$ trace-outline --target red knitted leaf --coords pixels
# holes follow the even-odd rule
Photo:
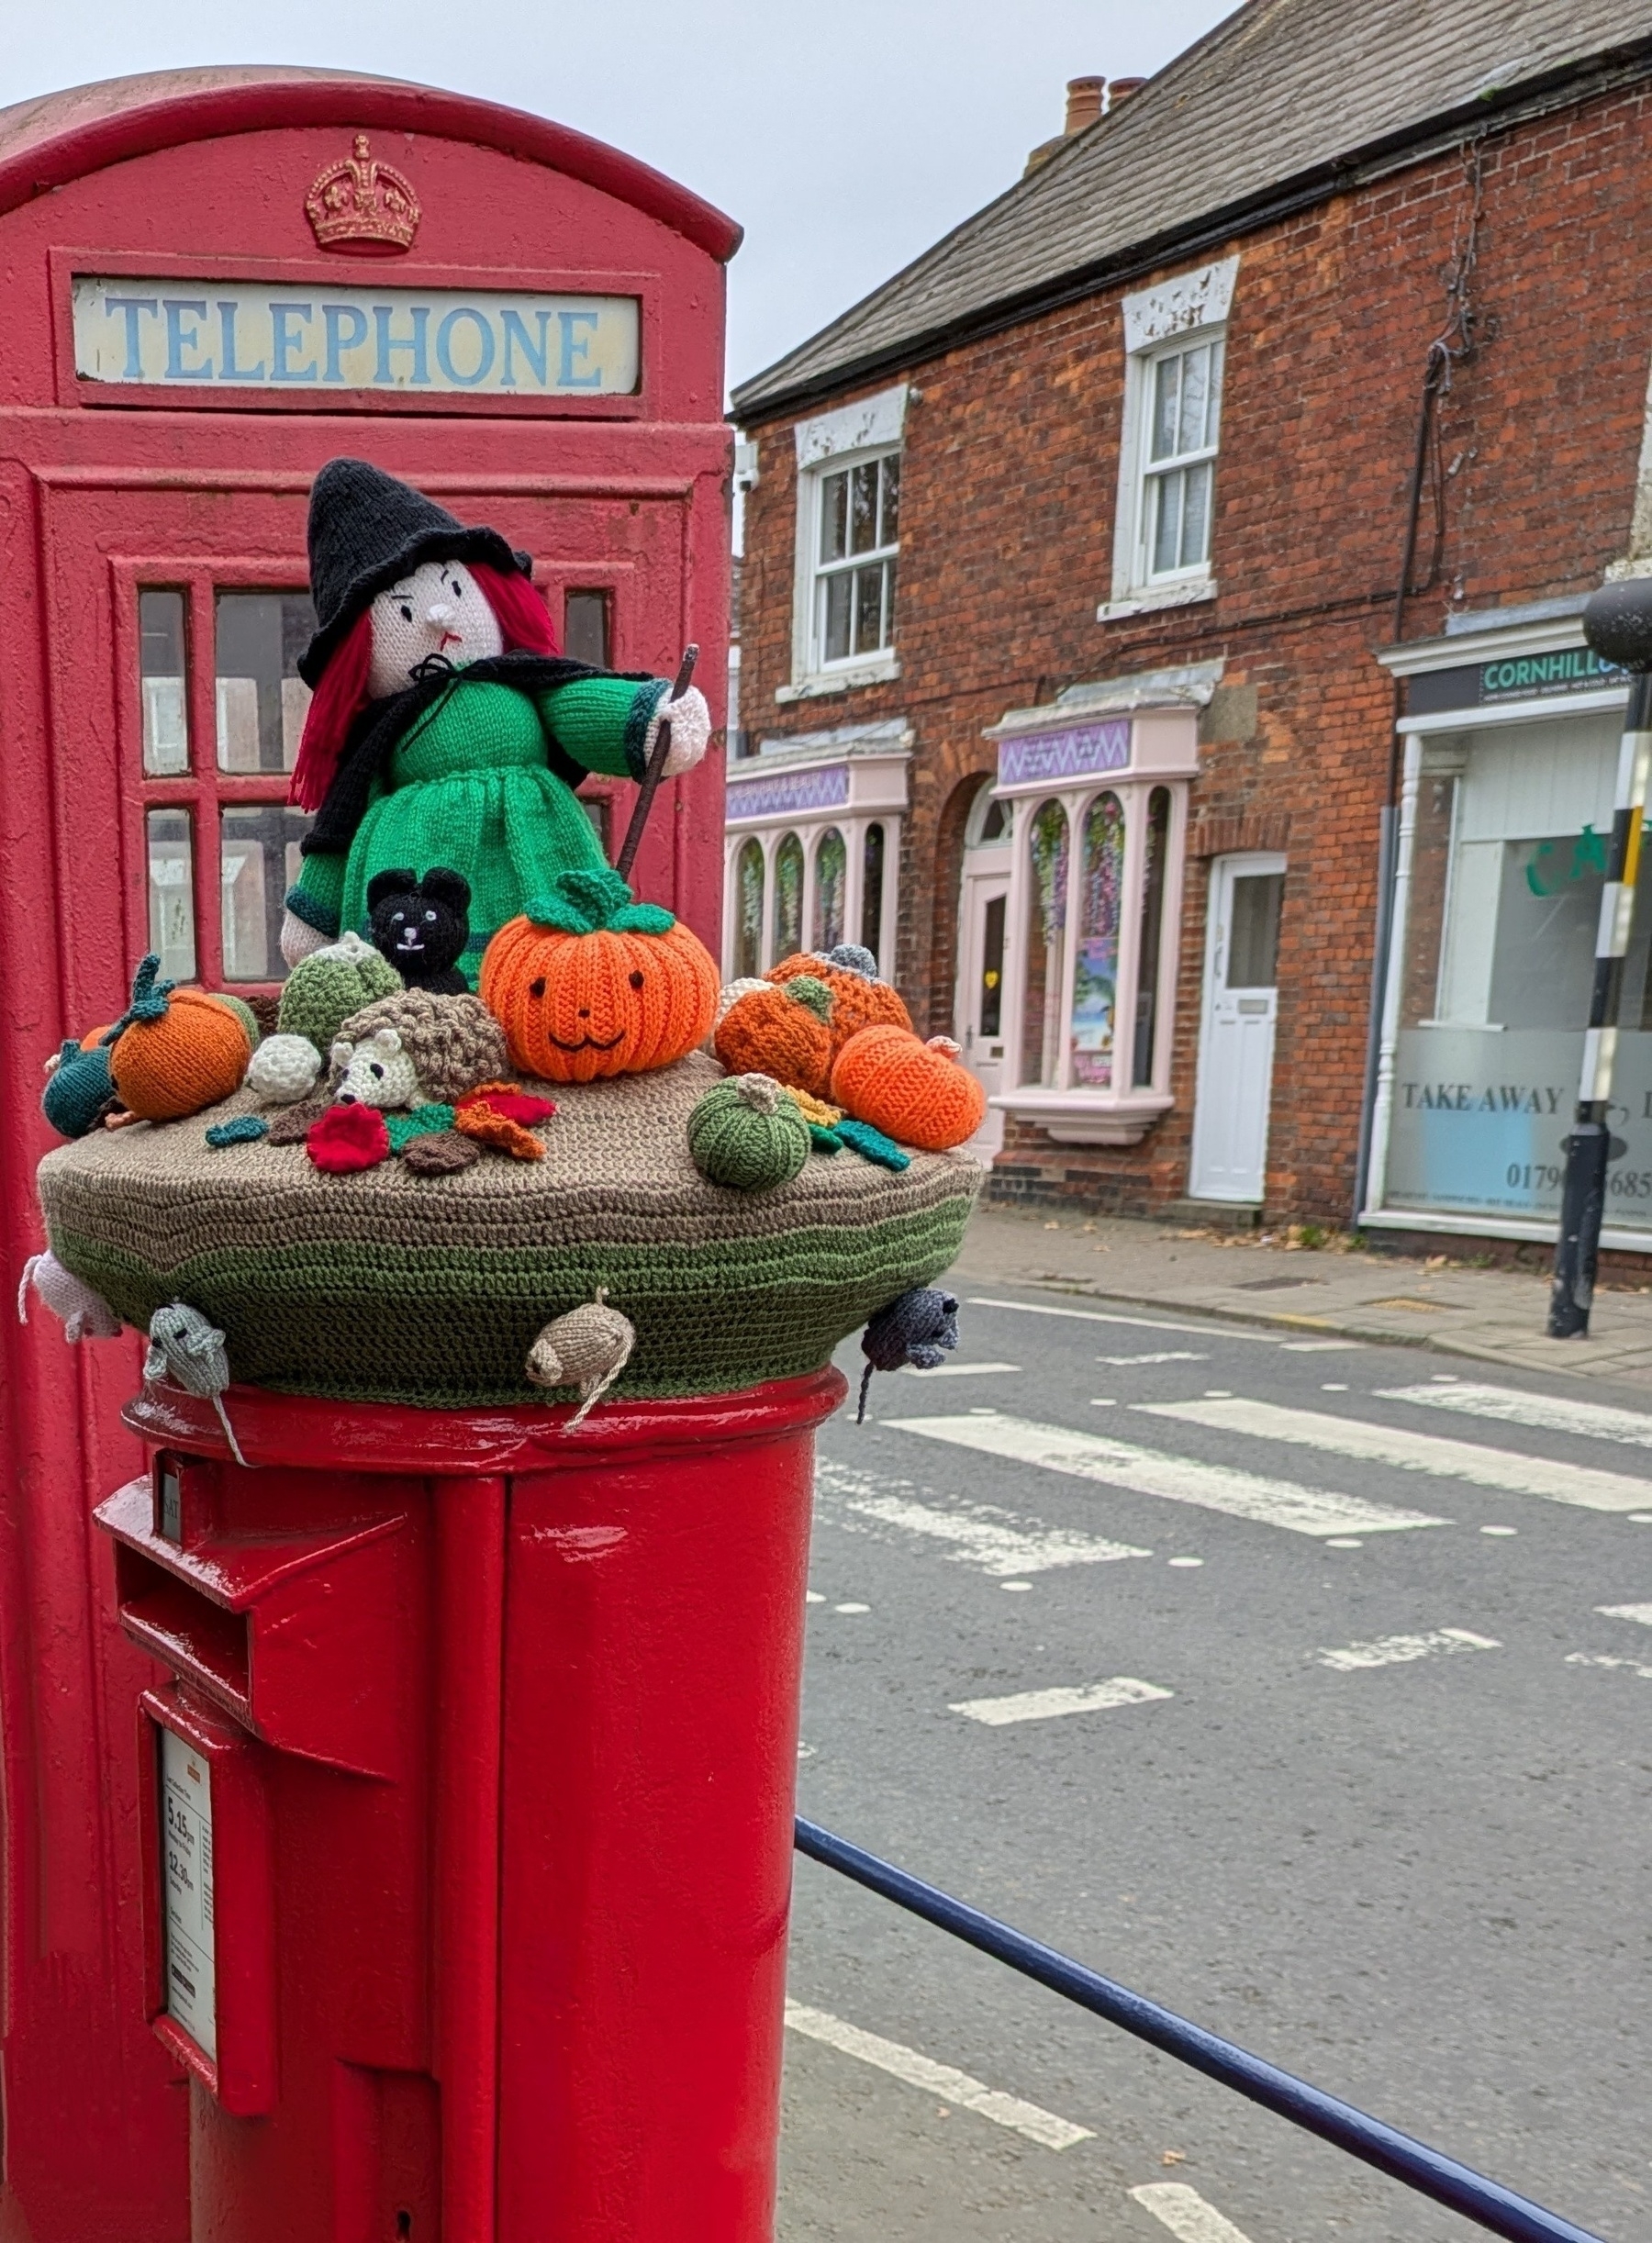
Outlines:
[[[554,1101],[513,1088],[499,1088],[486,1086],[456,1101],[457,1109],[462,1110],[482,1103],[494,1112],[519,1124],[528,1125],[551,1118],[559,1110]]]
[[[306,1140],[309,1156],[316,1166],[327,1173],[346,1173],[370,1168],[389,1157],[390,1150],[389,1134],[384,1117],[376,1109],[357,1103],[335,1105],[311,1125]]]

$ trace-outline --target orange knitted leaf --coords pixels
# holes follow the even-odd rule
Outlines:
[[[532,1161],[544,1157],[544,1147],[541,1140],[519,1123],[483,1100],[464,1104],[455,1110],[454,1129],[462,1134],[519,1159]]]
[[[717,1028],[713,1048],[718,1058],[731,1075],[765,1074],[783,1085],[822,1098],[828,1087],[834,1055],[832,1027],[806,1004],[793,999],[784,988],[769,986],[749,990],[730,1008]]]
[[[802,975],[821,980],[832,995],[832,1030],[834,1058],[849,1038],[869,1025],[888,1025],[912,1032],[912,1022],[899,994],[887,982],[869,980],[815,954],[798,953],[778,963],[765,978],[781,985]]]
[[[986,1094],[982,1084],[960,1064],[957,1044],[940,1037],[926,1044],[910,1032],[889,1025],[864,1028],[844,1045],[833,1066],[830,1094],[854,1117],[872,1124],[898,1141],[929,1152],[941,1152],[962,1144],[978,1130],[986,1114]]]
[[[484,956],[478,993],[505,1029],[512,1064],[527,1074],[557,1082],[579,1082],[670,1066],[704,1040],[714,1021],[720,981],[716,965],[699,940],[678,921],[664,933],[606,928],[573,934],[523,917],[511,920],[494,935]]]
[[[251,1055],[247,1032],[235,1012],[197,988],[173,989],[163,1017],[154,1021],[133,1020],[121,1032],[111,1051],[111,1069],[117,1094],[131,1112],[150,1121],[165,1122],[195,1113],[230,1095],[243,1080]]]

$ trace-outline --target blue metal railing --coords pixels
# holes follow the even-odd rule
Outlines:
[[[799,1816],[795,1823],[797,1849],[908,1910],[1406,2185],[1513,2243],[1601,2243],[1601,2238],[1472,2170],[1118,1984],[1041,1943]]]

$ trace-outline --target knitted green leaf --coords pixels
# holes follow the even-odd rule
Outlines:
[[[629,905],[615,912],[608,921],[608,927],[616,932],[662,935],[668,933],[675,923],[675,915],[664,907],[654,904],[643,903]]]
[[[664,934],[675,924],[675,916],[660,906],[634,903],[632,890],[618,873],[606,868],[566,872],[559,876],[551,894],[533,897],[525,904],[526,916],[535,923],[571,934],[584,934],[606,928],[616,931]]]
[[[134,978],[131,1003],[122,1021],[123,1026],[134,1021],[153,1022],[165,1019],[170,996],[175,985],[172,980],[159,981],[160,961],[159,954],[150,953],[140,963]]]
[[[787,997],[809,1009],[821,1022],[829,1022],[833,1006],[833,999],[827,985],[813,976],[798,976],[783,985]]]

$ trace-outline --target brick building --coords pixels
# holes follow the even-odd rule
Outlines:
[[[730,761],[727,965],[750,972],[800,943],[867,940],[928,1032],[956,1033],[1003,1115],[994,1194],[1130,1211],[1200,1204],[1433,1235],[1551,1239],[1582,1033],[1624,687],[1583,651],[1581,605],[1609,573],[1652,571],[1646,249],[1652,241],[1652,32],[1632,0],[1256,0],[1098,118],[1093,81],[1076,84],[1072,128],[1010,191],[734,396],[747,477],[740,757]],[[1652,1246],[1652,1000],[1646,909],[1627,981],[1608,1246]]]

